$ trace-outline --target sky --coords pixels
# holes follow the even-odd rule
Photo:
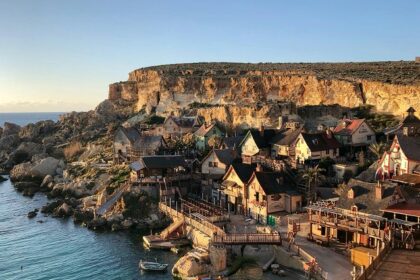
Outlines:
[[[169,1],[157,0],[150,1],[102,0],[0,0],[0,112],[51,112],[82,111],[93,109],[98,103],[107,98],[109,83],[126,80],[130,71],[141,67],[163,64],[212,61],[245,62],[325,62],[411,60],[420,55],[420,0],[324,0],[256,1],[238,0],[212,1],[186,0]]]

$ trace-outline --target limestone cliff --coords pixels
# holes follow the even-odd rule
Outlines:
[[[338,104],[348,107],[353,107],[365,104],[373,105],[379,112],[387,112],[399,116],[411,105],[420,112],[420,64],[412,62],[377,62],[373,63],[312,63],[278,64],[206,63],[182,64],[159,66],[138,69],[129,73],[128,81],[110,84],[109,99],[113,101],[124,101],[132,105],[135,110],[140,110],[144,108],[149,111],[155,109],[159,113],[164,114],[170,111],[187,107],[191,102],[209,103],[207,104],[250,105],[271,100],[294,101],[298,105]],[[220,109],[221,113],[225,113],[226,109]]]

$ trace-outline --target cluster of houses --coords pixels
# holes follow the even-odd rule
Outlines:
[[[368,150],[368,146],[376,142],[375,132],[365,120],[344,117],[334,126],[317,125],[316,131],[308,131],[302,119],[292,115],[280,117],[278,127],[272,128],[249,129],[240,135],[228,135],[217,122],[207,123],[197,116],[176,116],[170,115],[160,124],[148,129],[142,129],[120,127],[116,132],[114,143],[115,159],[129,164],[132,171],[131,176],[132,183],[142,188],[160,199],[190,195],[200,196],[220,205],[229,211],[252,217],[263,223],[269,223],[278,214],[300,212],[307,201],[296,172],[315,165],[327,157],[335,162],[334,168],[336,179],[342,179],[347,170],[356,174],[355,152]],[[389,196],[398,197],[398,202],[389,207],[382,205],[377,210],[398,215],[410,212],[404,211],[398,213],[397,208],[407,208],[407,202],[411,203],[411,208],[415,209],[420,202],[408,199],[406,189],[420,187],[420,121],[415,115],[414,108],[409,108],[407,117],[396,127],[385,131],[386,135],[394,138],[392,144],[379,161],[376,179],[383,181],[387,179],[407,188],[400,187],[395,191],[380,189],[374,184],[365,182],[370,187],[352,186],[356,180],[350,179],[348,189],[339,193],[334,189],[326,190],[320,187],[319,198],[334,201],[348,207],[356,205],[357,198],[369,199],[370,192],[377,202],[381,192],[380,200],[389,201]],[[194,154],[171,150],[168,144],[172,139],[180,139],[188,134],[192,137]],[[210,143],[210,139],[215,137],[219,140]]]

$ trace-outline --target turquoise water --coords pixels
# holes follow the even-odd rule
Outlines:
[[[15,191],[9,180],[0,184],[0,279],[50,280],[57,279],[73,280],[80,279],[172,279],[169,271],[162,274],[138,272],[138,261],[142,258],[152,259],[156,257],[161,261],[169,263],[171,268],[178,257],[169,251],[145,251],[140,242],[140,236],[121,232],[116,233],[110,232],[95,232],[74,224],[71,219],[66,220],[47,217],[40,213],[33,219],[28,219],[26,215],[31,210],[42,207],[47,200],[44,194],[38,194],[31,198],[24,197]]]
[[[4,122],[10,122],[23,126],[30,123],[35,123],[42,120],[50,120],[57,121],[62,113],[60,112],[50,112],[44,113],[40,112],[32,113],[1,113],[0,111],[0,127],[4,126]]]

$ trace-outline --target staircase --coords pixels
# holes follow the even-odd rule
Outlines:
[[[105,215],[108,210],[119,200],[124,192],[125,191],[129,188],[130,184],[131,183],[125,183],[124,185],[120,186],[118,190],[116,190],[112,196],[104,203],[99,207],[97,208],[96,213],[96,214],[101,216]]]
[[[181,219],[177,219],[164,230],[160,233],[160,237],[165,240],[174,232],[180,227],[185,223],[183,222],[185,222],[183,218],[179,218]]]

